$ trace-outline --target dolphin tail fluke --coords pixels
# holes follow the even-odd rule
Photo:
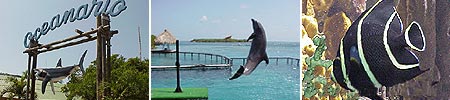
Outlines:
[[[42,88],[41,86],[42,94],[46,93],[45,92],[46,87],[47,83],[52,79],[49,78],[45,78],[42,82]]]
[[[85,73],[83,65],[84,59],[86,54],[88,50],[85,50],[85,51],[80,59],[79,66],[83,74]]]
[[[237,78],[241,76],[243,73],[245,69],[243,66],[240,66],[240,68],[238,70],[229,80],[232,80]]]

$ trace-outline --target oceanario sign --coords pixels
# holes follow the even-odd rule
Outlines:
[[[91,5],[87,4],[81,5],[75,10],[75,8],[72,8],[64,12],[63,17],[62,15],[58,14],[51,18],[52,19],[48,22],[44,22],[41,26],[39,26],[34,30],[34,34],[33,32],[27,32],[24,39],[24,47],[27,48],[29,47],[29,44],[27,40],[33,40],[38,41],[41,36],[46,34],[50,31],[54,30],[59,27],[63,24],[67,24],[68,21],[73,22],[76,20],[81,20],[89,18],[91,14],[94,16],[98,16],[102,14],[103,13],[110,15],[111,17],[115,17],[117,16],[127,8],[125,0],[119,0],[115,1],[110,7],[110,0],[106,0],[105,4],[103,1],[92,0],[92,4]]]

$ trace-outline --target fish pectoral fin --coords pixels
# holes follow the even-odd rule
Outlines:
[[[264,54],[264,58],[262,59],[267,63],[265,64],[269,64],[269,59],[267,55],[268,54]]]
[[[405,40],[408,46],[414,50],[420,51],[424,51],[426,43],[425,44],[425,39],[424,34],[420,26],[417,22],[413,21],[408,27],[405,31]]]
[[[237,78],[241,76],[243,73],[245,69],[242,65],[241,65],[237,72],[228,80],[232,80]]]
[[[54,84],[53,82],[50,82],[51,88],[54,95],[55,95]]]
[[[253,33],[248,37],[247,42],[251,39],[255,38],[256,34],[255,36],[255,33]]]
[[[47,77],[43,80],[41,90],[42,90],[42,94],[46,93],[45,92],[46,86],[47,84],[51,79]]]
[[[350,65],[353,66],[360,66],[359,60],[353,57],[350,57]]]

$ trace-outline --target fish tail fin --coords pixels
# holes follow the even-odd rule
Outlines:
[[[405,39],[408,46],[414,50],[420,51],[424,51],[426,46],[424,34],[420,26],[417,22],[413,21],[407,28],[405,31]]]
[[[83,74],[85,73],[85,71],[83,65],[84,59],[86,54],[88,50],[85,50],[85,51],[81,57],[78,65],[80,68]]]
[[[237,78],[241,76],[243,73],[245,69],[243,66],[240,66],[240,68],[238,70],[229,80],[232,80]]]

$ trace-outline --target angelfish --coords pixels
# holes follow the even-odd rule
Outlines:
[[[333,79],[342,87],[348,90],[359,93],[360,95],[373,99],[384,99],[377,95],[378,91],[382,86],[389,87],[408,81],[430,69],[422,70],[419,67],[419,62],[418,58],[411,50],[419,51],[420,52],[425,50],[425,39],[424,34],[419,24],[414,20],[404,31],[401,20],[395,8],[394,0],[380,0],[373,6],[362,13],[354,23],[350,26],[345,35],[340,42],[339,51],[338,49],[336,58],[333,62]]]
[[[263,27],[260,23],[253,19],[251,19],[253,27],[254,32],[248,37],[247,41],[250,41],[248,40],[253,39],[251,45],[249,53],[246,64],[243,66],[241,65],[237,72],[228,80],[232,80],[237,78],[241,76],[242,74],[247,75],[251,74],[259,64],[261,62],[264,60],[267,63],[265,64],[269,64],[269,60],[266,51],[266,41],[267,43],[265,32]]]
[[[83,54],[80,59],[79,64],[71,66],[62,67],[61,64],[61,60],[58,60],[58,63],[56,68],[38,68],[34,70],[36,72],[36,76],[38,80],[42,80],[42,88],[41,88],[43,95],[45,92],[45,90],[48,82],[50,82],[52,86],[52,90],[54,93],[53,84],[55,82],[57,82],[62,80],[66,78],[72,74],[76,72],[76,70],[82,69],[81,70],[84,75],[85,72],[83,67],[83,63],[87,50],[83,53]]]

